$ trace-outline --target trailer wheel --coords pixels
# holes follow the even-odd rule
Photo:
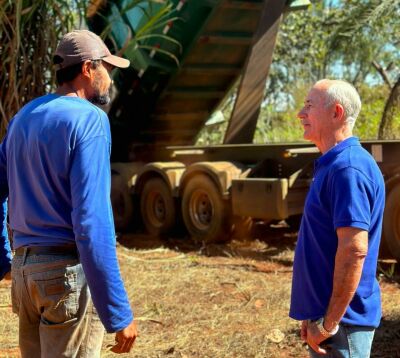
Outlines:
[[[124,182],[123,177],[119,174],[112,174],[111,179],[111,200],[113,212],[114,220],[114,224],[117,231],[122,231],[126,229],[131,221],[133,216],[133,203],[132,198],[130,194],[128,185]]]
[[[234,224],[233,233],[233,237],[238,239],[241,240],[251,239],[254,233],[254,221],[252,217],[244,216],[234,216],[233,219],[233,226]]]
[[[295,230],[299,230],[302,218],[302,214],[297,214],[295,215],[289,216],[289,217],[285,219],[286,223],[288,224],[291,229]]]
[[[201,242],[210,242],[223,241],[231,237],[232,226],[229,202],[223,199],[219,190],[216,185],[207,175],[200,174],[191,178],[185,187],[183,192],[182,205],[182,214],[184,222],[189,233],[194,240]]]
[[[175,203],[171,191],[167,184],[160,178],[151,178],[145,183],[141,194],[140,203],[141,213],[144,225],[149,233],[156,236],[162,235],[167,233],[174,227],[176,214]]]
[[[384,243],[389,251],[390,255],[391,255],[399,261],[400,261],[400,183],[398,183],[387,193],[386,203],[383,221],[383,237]]]

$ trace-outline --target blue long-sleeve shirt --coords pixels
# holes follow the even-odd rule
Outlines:
[[[6,200],[3,200],[1,209],[0,210],[0,221],[2,224],[2,229],[0,235],[0,281],[11,269],[11,263],[12,257],[10,245],[8,238],[7,223],[7,207]]]
[[[7,208],[8,186],[7,178],[6,161],[6,157],[1,147],[0,148],[0,206],[1,204],[0,213],[0,222],[1,226],[0,239],[0,281],[11,269],[11,263],[12,257],[9,239],[8,240],[7,219]]]
[[[30,101],[11,121],[5,138],[0,149],[0,182],[6,168],[9,197],[9,221],[14,234],[13,248],[30,245],[62,245],[76,243],[94,304],[107,331],[114,332],[124,328],[132,321],[133,316],[120,274],[115,245],[115,235],[110,197],[110,162],[111,140],[108,118],[104,111],[81,98],[50,94]],[[0,199],[7,197],[0,184]]]

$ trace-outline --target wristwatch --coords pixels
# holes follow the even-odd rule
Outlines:
[[[336,325],[333,329],[329,331],[325,329],[324,324],[324,317],[322,317],[315,321],[315,323],[318,329],[322,336],[329,338],[333,336],[338,332],[339,328],[339,324]]]

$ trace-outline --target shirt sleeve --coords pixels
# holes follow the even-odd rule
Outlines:
[[[1,225],[0,242],[0,279],[2,279],[6,273],[8,273],[11,269],[11,263],[12,257],[9,239],[8,240],[7,221],[7,201],[8,193],[7,170],[6,143],[7,142],[6,137],[0,145],[0,207],[0,221]]]
[[[335,173],[332,180],[331,193],[332,212],[334,219],[334,224],[335,230],[340,227],[353,227],[368,231],[371,223],[371,210],[374,199],[373,183],[359,170],[348,166],[347,168],[341,169]]]
[[[75,238],[81,261],[91,293],[92,299],[104,326],[109,333],[118,331],[126,327],[134,319],[120,273],[116,252],[116,244],[110,196],[111,175],[110,166],[110,144],[105,136],[101,135],[84,141],[75,147],[70,172],[72,207],[72,221]]]

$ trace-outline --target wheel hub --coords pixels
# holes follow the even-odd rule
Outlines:
[[[205,230],[209,228],[211,224],[214,213],[214,209],[213,204],[209,196],[205,191],[201,190],[196,190],[193,194],[190,200],[190,215],[193,223],[197,228],[201,230]]]
[[[166,205],[164,200],[160,194],[156,194],[153,203],[153,209],[154,217],[160,222],[164,222],[166,217]]]

